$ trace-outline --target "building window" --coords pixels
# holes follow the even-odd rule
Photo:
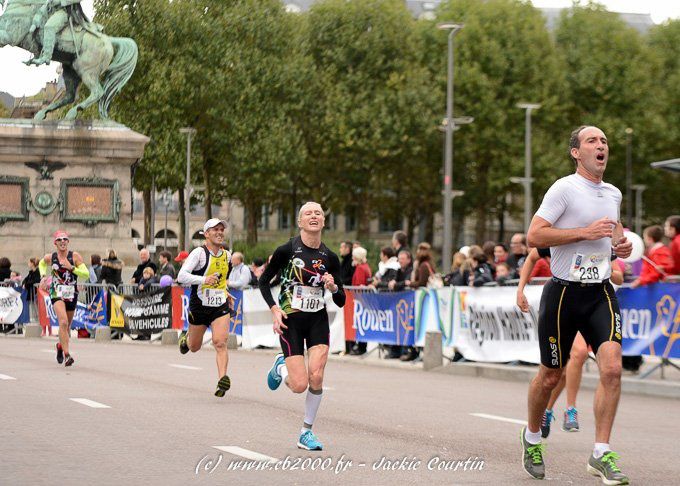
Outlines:
[[[397,218],[383,215],[380,215],[379,220],[379,232],[392,232],[402,227]]]
[[[285,230],[291,228],[291,216],[289,212],[280,208],[278,211],[278,230]]]
[[[356,231],[357,226],[356,213],[355,211],[348,211],[345,215],[345,232],[349,232]]]

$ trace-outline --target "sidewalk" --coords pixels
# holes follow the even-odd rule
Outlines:
[[[664,373],[665,379],[660,379],[661,373],[659,369],[643,380],[638,377],[660,363],[660,357],[645,356],[639,373],[634,374],[624,369],[622,379],[622,392],[648,396],[680,399],[680,371],[669,366],[665,368]],[[534,366],[471,362],[451,362],[445,358],[443,366],[432,371],[438,373],[465,376],[476,376],[482,378],[498,380],[508,380],[529,383],[536,374],[538,367]],[[423,371],[422,361],[402,362],[398,360],[388,360],[379,358],[377,350],[367,355],[359,356],[350,356],[330,355],[328,360],[355,363],[370,366],[400,368],[406,371]],[[599,381],[596,363],[589,359],[586,363],[584,370],[581,387],[585,389],[595,390]],[[678,360],[674,360],[675,364],[679,364]]]

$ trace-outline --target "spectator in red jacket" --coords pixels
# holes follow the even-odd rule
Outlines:
[[[351,282],[352,286],[368,286],[371,281],[372,272],[367,260],[367,250],[361,247],[357,247],[352,250],[352,265],[354,269]],[[351,355],[362,355],[366,353],[366,342],[357,342],[351,346],[349,353]]]
[[[633,288],[643,285],[651,284],[659,281],[673,272],[673,260],[671,254],[671,250],[662,243],[663,233],[661,226],[655,225],[646,228],[643,233],[643,237],[647,250],[647,258],[644,260],[640,277],[631,284]]]
[[[674,264],[674,268],[672,274],[676,275],[680,275],[680,215],[669,216],[664,225],[665,234],[670,240],[670,245],[669,245]]]
[[[534,278],[541,278],[552,277],[550,266],[550,254],[548,248],[548,256],[544,256],[543,252],[539,252],[539,258],[536,262],[532,271],[530,275],[530,280]]]
[[[357,247],[352,250],[352,264],[355,268],[352,277],[352,286],[366,286],[370,283],[372,275],[371,269],[367,261],[367,250],[361,247]]]

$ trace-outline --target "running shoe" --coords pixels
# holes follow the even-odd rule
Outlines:
[[[230,389],[231,382],[230,384],[230,378],[226,375],[224,375],[218,382],[216,391],[215,392],[215,396],[220,397],[224,397],[225,393]]]
[[[540,443],[534,445],[527,442],[525,436],[526,426],[521,429],[520,439],[523,449],[523,468],[529,475],[536,479],[543,479],[545,476],[545,466],[543,460],[544,445]]]
[[[73,365],[75,360],[74,359],[70,354],[65,356],[66,358],[65,364],[64,362],[65,367],[69,367]]]
[[[284,354],[280,353],[276,355],[275,360],[273,365],[269,371],[267,377],[267,382],[268,386],[272,391],[277,389],[280,385],[282,381],[282,378],[278,371],[279,366],[285,363]]]
[[[56,346],[57,351],[56,358],[57,362],[60,364],[62,364],[64,360],[63,350],[60,343],[57,343]]]
[[[599,458],[595,458],[592,454],[587,463],[587,472],[595,476],[599,476],[604,484],[609,485],[629,485],[629,479],[625,474],[621,472],[615,462],[619,459],[619,455],[611,451],[607,451]]]
[[[551,422],[556,420],[553,414],[553,410],[545,410],[543,416],[541,423],[541,434],[542,438],[546,438],[550,435]]]
[[[573,432],[579,432],[578,413],[576,407],[569,407],[564,414],[564,420],[562,426],[562,431]]]
[[[316,450],[320,451],[323,450],[323,447],[316,436],[315,436],[311,430],[307,430],[301,434],[299,439],[297,443],[297,448],[303,449],[311,451]]]
[[[189,348],[187,342],[187,334],[186,332],[182,332],[179,338],[179,349],[181,354],[186,354],[189,350]]]

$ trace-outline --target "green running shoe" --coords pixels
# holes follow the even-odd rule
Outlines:
[[[186,332],[182,332],[178,341],[180,353],[184,354],[188,353],[189,349],[187,342],[187,334]]]
[[[526,441],[525,435],[526,427],[522,427],[520,435],[520,439],[523,449],[523,466],[525,471],[531,476],[536,479],[544,479],[545,475],[545,466],[543,460],[544,445],[540,443],[533,445]]]
[[[619,455],[611,451],[607,451],[599,458],[595,458],[592,454],[587,463],[587,472],[595,476],[599,476],[605,485],[629,485],[629,479],[625,474],[621,472],[615,462],[619,459]]]
[[[223,397],[230,388],[230,378],[226,375],[224,375],[218,382],[217,386],[217,390],[215,392],[215,396],[219,397]]]

